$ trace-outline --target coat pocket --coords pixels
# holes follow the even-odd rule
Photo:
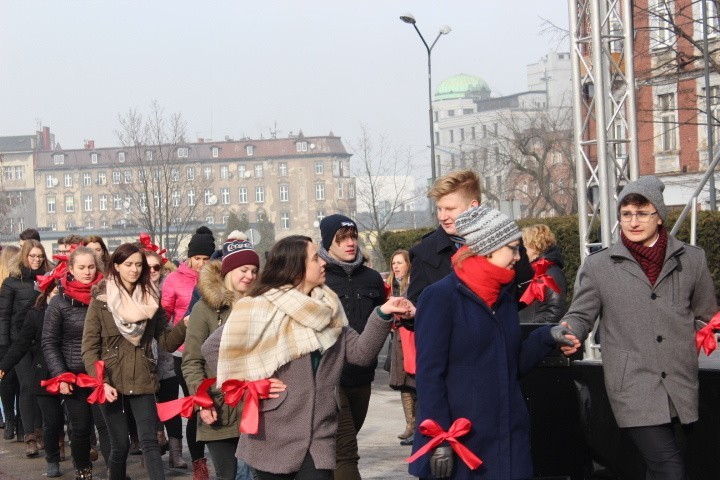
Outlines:
[[[610,362],[606,362],[608,381],[607,383],[612,386],[612,389],[617,392],[622,392],[624,388],[625,378],[627,372],[629,357],[629,353],[624,351],[619,351],[616,358]]]
[[[260,411],[265,412],[277,409],[285,400],[287,396],[287,390],[279,393],[279,398],[272,398],[264,399],[260,401]]]

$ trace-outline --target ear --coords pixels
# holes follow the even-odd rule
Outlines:
[[[480,204],[478,200],[474,199],[475,200],[472,200],[470,204],[470,208],[479,206]]]

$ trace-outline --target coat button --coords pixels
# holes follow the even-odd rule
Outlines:
[[[656,293],[652,293],[650,297],[653,300],[655,300],[657,297]]]
[[[666,378],[666,374],[667,373],[663,372],[662,371],[661,376],[663,379]]]
[[[658,343],[659,343],[663,341],[663,337],[659,335],[658,337],[657,335],[657,339],[656,339]]]

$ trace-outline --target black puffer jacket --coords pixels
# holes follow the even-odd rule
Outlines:
[[[376,306],[382,305],[385,301],[385,294],[384,283],[379,273],[364,265],[357,266],[349,276],[339,265],[328,263],[325,268],[326,276],[325,284],[337,294],[342,304],[350,326],[359,333],[363,332],[368,319]],[[377,358],[368,366],[361,366],[345,363],[342,371],[340,385],[346,387],[355,387],[369,384],[373,381],[377,362]]]
[[[51,376],[53,377],[65,372],[80,373],[86,373],[81,353],[84,324],[88,306],[64,294],[61,286],[59,292],[49,303],[46,312],[41,344],[42,348]]]
[[[36,275],[42,275],[44,270],[32,271],[25,267],[20,267],[20,275],[7,277],[0,288],[0,355],[4,354],[10,346],[19,336],[25,316],[39,294],[34,288]]]
[[[566,301],[567,281],[562,269],[564,268],[564,257],[561,250],[556,246],[552,246],[544,253],[539,256],[535,261],[539,260],[543,258],[555,264],[548,268],[547,272],[555,281],[561,291],[556,292],[548,287],[545,290],[545,302],[535,301],[520,311],[519,316],[521,323],[558,323],[567,310]]]
[[[33,363],[33,379],[32,383],[33,387],[31,391],[34,395],[50,395],[45,388],[40,386],[40,381],[50,378],[49,371],[40,347],[46,306],[39,307],[31,306],[26,316],[18,339],[12,345],[9,350],[0,363],[0,370],[7,372],[9,369],[14,367],[26,354],[31,356]]]

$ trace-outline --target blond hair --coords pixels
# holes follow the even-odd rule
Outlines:
[[[544,224],[535,224],[522,229],[522,238],[524,246],[531,248],[540,254],[544,253],[551,247],[557,244],[556,238],[548,226]]]
[[[9,246],[5,246],[0,253],[0,283],[6,279],[10,274],[11,265],[19,262],[19,258],[20,248],[16,246],[11,245]]]
[[[401,255],[408,266],[408,270],[406,274],[399,282],[399,293],[401,296],[405,296],[409,285],[410,267],[411,265],[408,251],[403,249],[398,249],[390,256],[391,264],[390,272],[387,279],[388,285],[392,288],[395,277],[394,271],[392,268],[392,261],[396,256]]]
[[[480,203],[481,197],[481,193],[480,180],[476,173],[470,170],[457,171],[452,172],[436,180],[433,186],[429,192],[428,197],[436,201],[445,196],[451,193],[459,193],[469,201],[476,200]]]
[[[26,239],[21,248],[20,254],[17,258],[18,261],[14,261],[9,264],[9,275],[17,277],[21,276],[21,267],[29,268],[29,264],[27,258],[32,249],[36,248],[40,249],[44,257],[42,265],[42,268],[46,271],[50,270],[50,266],[48,260],[45,250],[41,242],[33,239]]]

